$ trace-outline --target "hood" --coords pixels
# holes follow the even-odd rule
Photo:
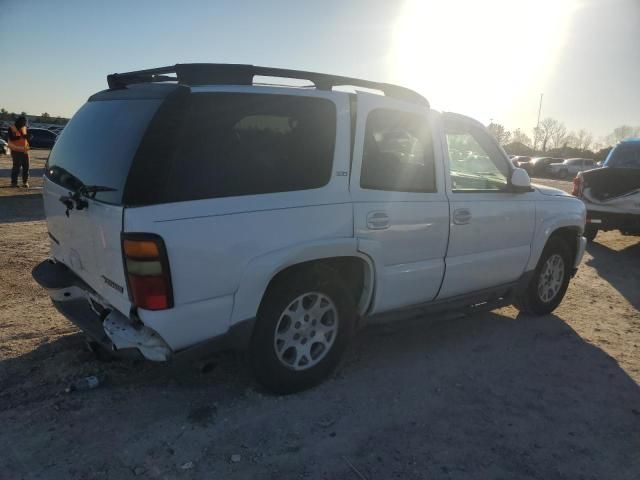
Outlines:
[[[551,196],[562,196],[571,197],[570,194],[562,190],[555,188],[537,184],[532,184],[532,188],[533,187],[539,192],[544,195]]]

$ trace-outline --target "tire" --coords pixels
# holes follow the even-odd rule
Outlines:
[[[562,300],[567,290],[571,274],[572,264],[570,249],[564,240],[558,237],[551,237],[547,243],[527,287],[516,296],[516,307],[522,312],[534,315],[545,315],[555,310]],[[561,262],[561,268],[558,270],[558,262]],[[549,276],[551,272],[555,273]]]
[[[271,391],[278,394],[289,394],[307,389],[320,383],[335,369],[352,335],[357,315],[354,301],[340,276],[332,269],[322,266],[315,267],[294,272],[270,287],[260,307],[250,346],[250,355],[252,367],[258,381]]]
[[[598,227],[597,227],[590,225],[586,225],[585,228],[583,236],[586,238],[589,243],[593,242],[598,232]]]
[[[568,176],[568,171],[565,169],[561,170],[560,170],[559,174],[559,178],[564,179],[566,179]]]

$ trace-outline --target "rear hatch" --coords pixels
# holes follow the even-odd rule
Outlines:
[[[130,306],[121,248],[121,235],[128,190],[139,187],[128,182],[129,174],[149,126],[172,87],[153,86],[154,88],[134,88],[118,91],[107,91],[93,96],[74,116],[64,130],[49,157],[44,181],[44,204],[53,257],[68,266],[112,306],[128,315]],[[93,186],[107,187],[110,191],[87,192]],[[83,188],[86,192],[69,202],[69,197]],[[79,209],[77,199],[82,199]]]

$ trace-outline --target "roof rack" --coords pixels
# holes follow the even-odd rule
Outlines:
[[[110,89],[124,88],[128,85],[139,83],[176,81],[181,84],[193,86],[202,85],[253,85],[254,76],[278,77],[296,79],[307,80],[313,83],[316,89],[323,90],[330,90],[336,86],[355,86],[382,91],[386,96],[423,105],[429,107],[429,103],[426,98],[411,89],[391,84],[370,81],[348,77],[331,75],[313,72],[239,64],[216,64],[195,63],[191,64],[178,64],[171,66],[108,75],[107,80]]]

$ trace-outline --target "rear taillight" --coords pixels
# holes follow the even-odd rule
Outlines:
[[[581,175],[577,175],[573,180],[573,186],[572,195],[579,197],[582,195],[583,181],[583,179]]]
[[[134,305],[141,308],[151,310],[161,310],[173,307],[173,299],[169,266],[166,250],[162,238],[154,234],[128,233],[122,236],[122,247],[125,269],[130,297]]]

